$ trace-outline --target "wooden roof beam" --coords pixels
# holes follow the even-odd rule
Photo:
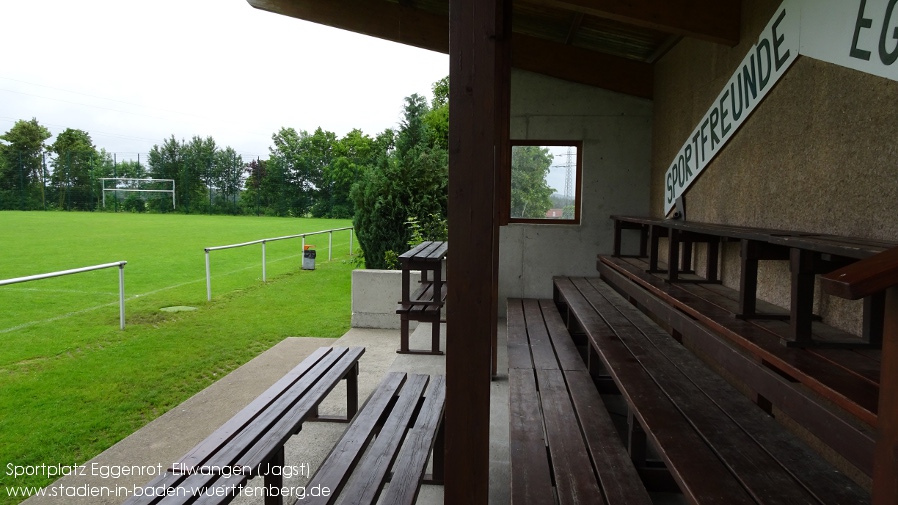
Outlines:
[[[253,7],[333,27],[443,53],[449,53],[449,18],[426,13],[396,3],[379,0],[247,0]],[[512,34],[512,67],[579,83],[646,98],[652,98],[652,70],[649,64],[639,62],[520,34]]]
[[[308,21],[421,48],[449,54],[449,20],[445,17],[432,15],[398,3],[376,0],[247,0],[250,5],[255,8]]]
[[[515,0],[515,3],[526,3],[579,12],[592,16],[603,18],[683,36],[691,37],[731,46],[738,45],[740,30],[741,0],[691,0],[687,1],[653,0]]]
[[[512,38],[512,67],[613,91],[650,99],[653,95],[653,70],[650,64],[618,57],[515,33]]]

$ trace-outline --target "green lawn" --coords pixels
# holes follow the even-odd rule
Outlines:
[[[300,271],[301,243],[297,238],[267,244],[267,285],[261,282],[261,245],[211,252],[213,301],[206,302],[204,247],[348,226],[350,221],[248,217],[41,212],[0,212],[0,279],[16,277],[125,260],[126,330],[118,329],[118,268],[0,287],[0,469],[0,487],[48,484],[47,479],[6,476],[7,465],[68,465],[82,463],[287,336],[339,337],[349,328],[351,269],[348,231],[334,233],[333,261],[327,262],[328,235],[306,238],[319,252],[315,271]],[[175,304],[198,307],[194,312],[164,313],[158,309]],[[4,491],[0,491],[0,503],[16,503]]]

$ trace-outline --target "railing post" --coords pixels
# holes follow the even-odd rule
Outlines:
[[[333,230],[329,230],[329,244],[328,249],[329,253],[328,257],[328,261],[332,261],[332,254],[333,234]]]
[[[266,242],[264,239],[261,244],[262,244],[262,277],[263,283],[267,282],[266,273]]]
[[[205,249],[206,278],[207,296],[207,301],[211,301],[211,284],[210,261],[210,253],[209,249]]]
[[[120,329],[123,330],[125,329],[125,299],[124,276],[124,267],[127,262],[121,262],[119,265],[119,287],[120,309]]]
[[[350,257],[353,253],[353,235],[354,229],[350,227],[349,232],[349,251]]]

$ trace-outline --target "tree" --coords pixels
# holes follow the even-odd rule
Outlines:
[[[243,167],[243,171],[246,177],[245,182],[245,189],[241,194],[240,203],[245,212],[254,213],[258,215],[262,213],[264,209],[268,209],[273,204],[269,199],[270,192],[266,190],[265,185],[269,184],[269,172],[268,168],[269,164],[268,160],[264,160],[256,159],[251,161]]]
[[[367,268],[389,268],[387,257],[406,250],[412,234],[409,223],[414,223],[415,232],[445,229],[448,199],[448,152],[439,140],[440,136],[425,120],[431,111],[423,97],[413,95],[406,98],[399,132],[385,131],[374,143],[382,147],[370,169],[364,172],[350,192],[356,208],[354,224],[361,247],[364,251]],[[423,236],[424,239],[436,239],[445,237]]]
[[[536,146],[527,146],[517,145],[512,149],[511,172],[511,217],[518,218],[544,218],[547,211],[551,208],[552,202],[550,197],[554,193],[554,189],[547,185],[546,179],[554,157],[547,148]]]
[[[431,110],[424,116],[424,121],[431,132],[432,136],[431,142],[443,148],[448,150],[449,124],[449,108],[448,104],[449,96],[449,78],[447,76],[433,84],[432,89],[434,97],[431,103]]]
[[[222,210],[231,213],[237,213],[237,197],[243,184],[243,176],[241,167],[243,166],[242,157],[231,147],[229,146],[224,149],[218,150],[214,156],[215,176],[213,183],[217,191],[218,198],[215,203],[216,209]]]
[[[367,170],[374,163],[377,146],[374,139],[364,134],[358,129],[354,129],[334,144],[333,155],[333,160],[324,173],[324,183],[328,190],[328,217],[335,218],[352,218],[355,213],[355,206],[350,195],[352,186]]]
[[[305,216],[311,208],[313,189],[311,178],[312,174],[308,172],[308,167],[303,160],[301,136],[294,128],[281,128],[272,138],[274,146],[270,147],[269,168],[269,189],[278,192],[277,196],[272,195],[275,216]]]
[[[44,186],[47,176],[43,153],[46,147],[44,142],[52,136],[49,130],[37,122],[36,117],[29,121],[21,120],[17,121],[12,128],[0,137],[0,174],[0,192],[7,196],[0,199],[0,208],[32,209],[45,207],[46,200]]]
[[[59,208],[69,210],[93,210],[96,206],[97,199],[101,196],[99,184],[94,173],[94,168],[100,161],[100,156],[88,133],[82,130],[68,128],[59,134],[49,149],[55,156],[52,160],[53,171],[50,180],[52,185],[55,189]]]
[[[188,143],[182,143],[181,153],[182,159],[182,171],[193,176],[187,179],[189,195],[195,203],[194,209],[209,212],[212,206],[214,184],[217,178],[217,168],[215,164],[215,156],[218,149],[215,140],[211,137],[202,138],[196,135]]]

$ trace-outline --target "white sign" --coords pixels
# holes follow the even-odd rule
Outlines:
[[[680,150],[665,174],[665,213],[670,213],[676,200],[698,176],[735,133],[774,85],[799,56],[799,35],[801,24],[800,9],[796,0],[787,0],[779,8],[739,67]]]
[[[802,14],[801,54],[814,58],[893,80],[898,80],[898,21],[898,0],[805,0],[806,6]]]
[[[754,46],[675,157],[665,175],[665,214],[671,211],[677,198],[689,187],[796,59],[799,54],[898,81],[898,0],[786,0],[778,9]]]

